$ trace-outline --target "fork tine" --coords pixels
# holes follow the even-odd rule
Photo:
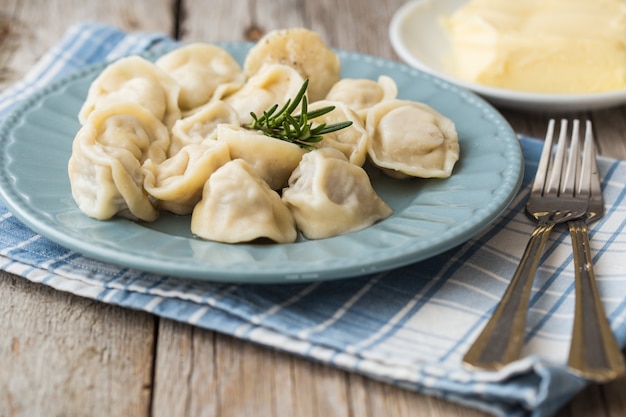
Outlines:
[[[599,195],[601,192],[598,177],[595,146],[593,140],[593,136],[591,122],[587,120],[586,125],[585,139],[581,172],[577,193],[580,197],[588,197],[592,194]],[[594,182],[594,175],[596,179]]]
[[[561,185],[561,195],[574,197],[582,184],[577,184],[578,177],[581,175],[581,156],[579,134],[579,130],[580,124],[578,119],[573,121],[569,155],[564,179]]]
[[[587,127],[588,137],[586,140],[588,143],[589,150],[587,153],[589,154],[590,176],[590,196],[591,200],[595,200],[597,203],[595,209],[594,217],[600,216],[604,214],[604,205],[599,172],[597,164],[597,151],[595,145],[590,121],[587,121],[588,129]]]
[[[551,166],[553,146],[553,139],[555,122],[553,118],[549,122],[541,155],[539,161],[536,175],[532,186],[531,193],[536,194],[541,194],[545,186],[547,175]]]
[[[568,143],[567,132],[567,120],[564,118],[561,122],[559,137],[552,167],[551,166],[549,181],[546,185],[543,194],[557,196],[561,187],[561,181],[565,175],[567,152]]]

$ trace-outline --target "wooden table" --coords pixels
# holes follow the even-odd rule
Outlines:
[[[410,392],[209,331],[67,294],[0,272],[0,416],[222,416],[338,416],[483,416],[480,412],[417,393]],[[0,91],[21,78],[73,23],[94,19],[115,25],[125,30],[160,31],[184,40],[209,41],[237,41],[255,38],[272,29],[299,26],[315,29],[334,47],[396,59],[388,39],[387,30],[391,16],[404,0],[260,0],[116,0],[98,1],[0,0]],[[600,386],[592,385],[561,410],[558,416],[626,416],[626,379]],[[593,119],[601,153],[626,160],[626,106],[608,110],[566,115]],[[501,110],[517,132],[541,137],[551,115]]]

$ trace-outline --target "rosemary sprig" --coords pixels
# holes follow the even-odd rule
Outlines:
[[[266,111],[259,117],[251,111],[252,123],[243,126],[246,128],[260,131],[267,136],[296,144],[305,149],[310,150],[316,149],[313,144],[322,140],[324,134],[340,130],[353,124],[350,120],[328,125],[324,123],[314,126],[309,120],[322,116],[334,110],[335,106],[329,106],[314,110],[308,112],[308,105],[305,93],[308,86],[308,78],[293,99],[289,99],[279,110],[278,103]],[[301,106],[300,114],[293,116],[292,114],[299,105]]]

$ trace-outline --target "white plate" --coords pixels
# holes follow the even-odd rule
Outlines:
[[[495,105],[519,109],[537,111],[578,111],[604,108],[626,104],[626,90],[605,93],[585,94],[546,94],[515,91],[490,87],[462,80],[451,74],[445,63],[450,54],[450,45],[447,34],[439,23],[439,19],[450,14],[469,0],[414,0],[406,3],[394,14],[390,25],[389,34],[392,46],[398,55],[411,66],[435,75],[481,95]]]
[[[291,244],[225,244],[197,239],[190,234],[190,216],[164,215],[155,223],[137,223],[122,219],[100,221],[88,218],[80,212],[71,196],[67,165],[74,136],[79,127],[77,115],[90,83],[104,67],[92,68],[56,83],[31,97],[10,115],[0,127],[0,195],[13,213],[33,230],[66,247],[93,258],[149,272],[213,281],[267,283],[324,280],[356,276],[391,269],[431,257],[464,242],[491,224],[508,205],[517,193],[522,178],[523,160],[518,140],[507,122],[488,104],[473,94],[402,64],[369,56],[340,51],[343,76],[374,79],[385,73],[397,81],[402,98],[425,101],[452,119],[456,124],[460,139],[461,157],[450,179],[398,181],[376,174],[372,179],[375,189],[395,211],[392,216],[364,230],[318,241],[302,241]],[[250,45],[237,43],[222,45],[241,62]]]

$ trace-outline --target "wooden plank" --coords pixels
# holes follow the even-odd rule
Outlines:
[[[569,120],[578,119],[582,121],[589,120],[593,122],[595,137],[600,154],[626,160],[626,105],[589,112],[556,113],[536,113],[536,114],[503,108],[499,109],[516,132],[538,138],[543,139],[548,122],[552,118],[559,120],[564,117]]]
[[[401,0],[388,0],[384,2],[369,0],[360,0],[356,6],[354,1],[346,0],[322,0],[311,2],[296,2],[289,0],[278,0],[270,2],[256,2],[244,0],[215,0],[209,3],[201,0],[184,1],[182,16],[181,31],[181,40],[210,42],[256,40],[262,35],[272,30],[293,27],[307,27],[319,33],[329,45],[333,47],[391,58],[395,57],[388,39],[386,26],[393,13],[404,2]],[[210,16],[220,16],[212,20]],[[344,30],[348,26],[352,30]]]
[[[372,417],[387,415],[399,417],[410,417],[415,415],[438,416],[484,417],[490,415],[480,411],[430,396],[395,387],[389,384],[373,380],[363,376],[351,374],[349,378],[350,386],[350,396],[353,415]]]
[[[190,416],[199,415],[208,417],[219,416],[220,401],[216,394],[218,390],[215,367],[216,365],[214,339],[213,333],[169,320],[160,319],[158,330],[158,347],[156,352],[152,417],[161,417]]]
[[[24,417],[39,416],[146,416],[150,402],[152,365],[151,359],[154,343],[154,318],[148,314],[139,313],[60,292],[2,272],[0,276],[0,354],[0,416]]]
[[[263,34],[274,29],[296,26],[301,26],[303,22],[301,15],[298,11],[302,3],[285,0],[259,2],[243,0],[216,0],[209,2],[198,0],[184,1],[180,35],[181,40],[212,42],[224,41],[228,42],[252,40],[256,40]]]
[[[147,416],[151,400],[152,366],[155,321],[153,316],[124,309],[66,294],[5,273],[0,273],[0,365],[0,416],[72,415],[107,416]],[[97,19],[126,29],[163,30],[170,32],[173,26],[169,1],[133,2],[118,0],[103,2],[51,2],[43,0],[3,0],[0,15],[0,90],[19,80],[52,45],[57,42],[70,25],[81,21]]]
[[[622,159],[626,159],[626,106],[617,107],[617,108],[601,111],[592,112],[592,120],[594,124],[594,128],[596,140],[599,144],[599,151],[601,154],[608,155]]]
[[[292,379],[291,384],[295,415],[310,417],[335,417],[350,416],[352,408],[350,402],[348,380],[348,373],[314,362],[284,355],[276,355],[276,361],[289,361],[292,367],[290,375]]]
[[[21,78],[50,47],[63,36],[68,27],[78,22],[93,21],[110,24],[126,30],[157,31],[173,35],[175,28],[172,3],[168,0],[142,1],[126,1],[122,0],[71,2],[66,1],[54,2],[43,0],[3,0],[2,11],[0,17],[0,91]]]
[[[340,370],[233,338],[163,319],[159,328],[159,347],[157,351],[153,417],[196,415],[225,417],[247,415],[261,415],[269,417],[332,417],[393,415],[397,417],[413,416],[418,409],[423,415],[480,417],[487,414],[430,396],[402,389],[355,374],[350,374]]]
[[[163,319],[159,328],[159,348],[157,349],[153,417],[196,415],[230,417],[249,415],[257,415],[271,417],[313,416],[348,416],[347,402],[345,396],[345,373],[233,338]]]

